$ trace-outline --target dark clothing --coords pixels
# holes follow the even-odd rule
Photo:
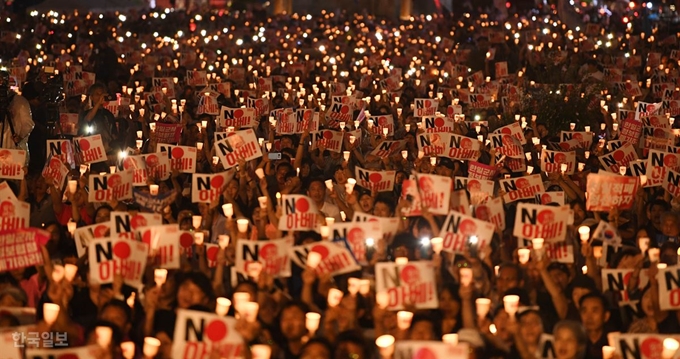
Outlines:
[[[106,109],[100,108],[90,122],[85,119],[90,110],[86,110],[80,113],[78,125],[78,136],[84,136],[101,135],[105,150],[108,155],[112,153],[111,143],[113,139],[112,130],[115,124],[115,119],[112,113]]]
[[[607,333],[603,331],[601,337],[594,343],[589,340],[586,347],[586,358],[593,359],[603,359],[602,351],[602,347],[608,344]]]

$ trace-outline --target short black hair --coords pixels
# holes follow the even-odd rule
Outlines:
[[[586,300],[590,299],[594,299],[599,301],[601,304],[605,312],[609,312],[609,305],[605,297],[599,292],[595,291],[591,291],[591,292],[584,295],[580,298],[579,303],[579,308],[581,308]]]
[[[337,351],[339,345],[343,342],[349,342],[357,345],[361,347],[363,353],[362,357],[367,358],[371,357],[371,347],[367,342],[362,332],[355,330],[350,330],[339,333],[336,339],[336,346],[334,351]]]

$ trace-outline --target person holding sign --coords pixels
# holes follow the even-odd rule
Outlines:
[[[93,84],[88,91],[88,101],[90,108],[80,113],[78,125],[78,136],[85,136],[100,135],[103,143],[106,154],[110,156],[114,154],[114,149],[111,147],[114,140],[113,133],[113,128],[116,121],[114,115],[107,109],[103,107],[107,100],[107,90],[105,86],[101,84]],[[105,161],[91,164],[91,171],[95,172],[108,172],[108,167]]]

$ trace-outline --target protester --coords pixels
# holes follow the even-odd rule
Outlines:
[[[241,11],[160,9],[110,13],[57,12],[1,13],[0,65],[6,65],[14,101],[24,101],[19,141],[47,154],[45,163],[27,162],[26,148],[2,147],[0,166],[0,351],[8,357],[159,358],[675,358],[680,327],[679,207],[680,185],[679,125],[674,122],[680,112],[677,31],[672,22],[658,21],[650,31],[646,11],[636,14],[636,3],[609,13],[602,3],[569,10],[593,21],[562,20],[545,5],[527,15],[481,12],[434,14],[397,21],[341,11],[264,17],[261,8]],[[54,83],[63,84],[66,100],[52,103]],[[51,136],[49,120],[57,110],[57,136]],[[28,139],[32,123],[29,107],[41,129]],[[660,7],[662,16],[677,16],[674,8]],[[524,6],[509,3],[509,12]]]

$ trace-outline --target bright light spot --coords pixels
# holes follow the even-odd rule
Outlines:
[[[131,37],[132,35],[133,34],[129,31],[127,31],[125,35],[127,36],[125,37]]]
[[[371,247],[375,245],[375,240],[372,238],[366,238],[366,241],[365,242],[366,246]]]
[[[258,40],[258,36],[256,35],[255,34],[252,38],[253,41],[257,41]]]
[[[237,39],[236,41],[236,45],[239,46],[241,46],[243,44],[243,40],[241,39]]]
[[[120,151],[118,155],[119,158],[122,159],[126,158],[127,157],[127,153],[124,151]]]
[[[380,33],[376,33],[375,35],[376,39],[378,39],[380,41],[384,40],[383,39],[382,35]]]
[[[326,46],[322,45],[320,46],[319,47],[319,51],[324,52],[325,52],[325,47]]]
[[[431,15],[427,15],[426,18],[427,21],[431,21],[432,20],[432,16]]]
[[[478,237],[474,235],[472,236],[470,236],[469,241],[471,245],[476,245],[478,242]]]
[[[201,30],[200,35],[201,33],[201,36],[205,37],[207,33],[208,32],[204,29],[205,30]]]
[[[430,238],[424,237],[422,238],[421,238],[420,242],[421,246],[429,246],[430,244]]]
[[[87,126],[86,131],[86,133],[91,134],[93,130],[92,127],[93,126]]]
[[[195,15],[195,20],[198,21],[202,21],[202,16],[200,14],[196,14],[198,15]]]
[[[118,18],[119,18],[120,21],[125,22],[126,20],[126,16],[122,14],[120,14]]]

